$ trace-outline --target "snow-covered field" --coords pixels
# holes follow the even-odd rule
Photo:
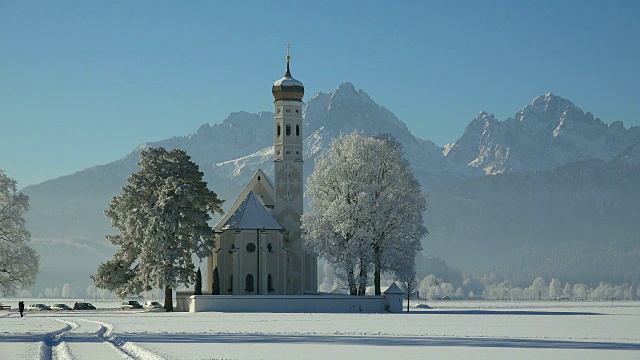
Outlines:
[[[3,300],[14,307],[12,311],[0,311],[0,359],[321,359],[524,359],[640,359],[640,302],[593,303],[549,302],[428,302],[433,309],[413,309],[410,313],[382,314],[172,313],[155,313],[117,310],[118,303],[96,303],[98,311],[51,312],[29,313],[22,319],[15,309],[18,300]]]

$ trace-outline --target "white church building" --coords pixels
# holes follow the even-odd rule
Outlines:
[[[193,295],[192,291],[176,292],[177,310],[193,312],[209,311],[240,312],[402,312],[402,292],[394,283],[382,296],[352,296],[317,292],[317,258],[303,250],[301,238],[301,217],[303,213],[303,165],[302,150],[303,144],[302,113],[304,89],[303,84],[291,76],[289,65],[290,58],[287,54],[287,64],[285,76],[274,83],[272,89],[275,109],[274,126],[274,181],[270,180],[263,171],[257,170],[224,217],[213,227],[216,232],[216,243],[207,262],[208,283],[203,295]]]
[[[289,67],[290,56],[288,54],[285,76],[273,83],[272,92],[274,99],[274,178],[272,182],[262,170],[257,171],[226,214],[214,227],[217,234],[215,247],[207,263],[208,283],[206,293],[216,295],[300,295],[317,291],[317,257],[303,251],[301,237],[301,216],[303,212],[303,160],[302,153],[303,143],[302,114],[304,87],[302,83],[292,77]]]

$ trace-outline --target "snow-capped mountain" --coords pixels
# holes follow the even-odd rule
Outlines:
[[[558,96],[549,93],[535,99],[512,118],[502,121],[484,112],[479,113],[467,127],[462,137],[454,143],[446,146],[444,153],[447,158],[457,163],[480,169],[488,176],[506,172],[536,170],[547,170],[572,163],[592,159],[610,160],[624,149],[640,140],[640,127],[626,129],[620,121],[607,125],[587,111],[586,113],[569,101]]]
[[[309,100],[303,110],[304,120],[303,134],[305,138],[303,152],[305,177],[313,171],[313,159],[330,145],[332,140],[340,135],[360,131],[368,135],[389,133],[394,135],[403,145],[406,156],[412,164],[417,177],[425,188],[431,188],[459,176],[454,165],[449,165],[442,155],[443,148],[439,147],[432,142],[423,140],[413,136],[405,124],[387,109],[377,104],[362,90],[358,90],[350,83],[343,83],[334,91],[327,93],[318,93]],[[209,172],[214,182],[232,182],[240,185],[245,183],[258,167],[271,176],[273,170],[272,140],[273,122],[265,121],[267,128],[261,129],[271,136],[268,144],[251,154],[215,163],[205,173]]]
[[[586,234],[604,234],[591,230],[591,225],[618,227],[620,236],[635,230],[624,220],[640,214],[633,204],[640,203],[637,192],[610,189],[632,189],[638,170],[611,172],[615,164],[636,168],[640,165],[640,128],[627,129],[619,122],[608,125],[564,99],[550,94],[536,98],[513,118],[501,121],[486,113],[481,113],[468,125],[461,139],[443,148],[412,135],[406,125],[393,114],[349,83],[344,83],[332,92],[315,94],[304,107],[304,173],[308,176],[313,170],[314,158],[323,152],[339,134],[360,131],[368,135],[390,133],[400,141],[419,181],[429,195],[426,221],[431,234],[423,245],[427,252],[442,256],[453,265],[468,269],[495,260],[495,256],[508,257],[536,245],[534,239],[543,234],[550,241],[577,241]],[[41,272],[35,291],[69,282],[86,287],[98,264],[110,257],[115,249],[104,240],[104,235],[112,231],[103,212],[113,196],[119,193],[129,174],[136,171],[140,151],[149,146],[184,149],[201,168],[210,187],[230,206],[257,168],[273,175],[273,114],[267,111],[256,114],[243,112],[231,113],[221,124],[203,125],[193,134],[140,145],[124,158],[23,189],[30,198],[31,209],[26,216],[34,247],[41,255]],[[562,208],[572,213],[571,221],[562,222]],[[599,214],[607,214],[601,222],[589,221]],[[570,166],[578,161],[587,161],[575,169]],[[599,165],[590,164],[587,160],[599,160]],[[585,181],[582,171],[592,174]],[[609,194],[609,200],[594,194]],[[595,208],[595,212],[573,210]],[[578,224],[586,224],[578,231],[574,231]]]

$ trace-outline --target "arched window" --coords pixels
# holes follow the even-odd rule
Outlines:
[[[298,124],[296,126],[296,136],[300,136],[300,128]]]
[[[281,126],[279,123],[277,126],[277,137],[279,138],[281,135]]]
[[[274,291],[273,282],[273,276],[272,274],[268,274],[267,281],[267,288],[269,292],[273,292]]]
[[[289,136],[291,135],[291,125],[287,124],[286,127],[286,135]]]
[[[248,292],[253,292],[254,290],[254,278],[252,274],[247,274],[245,280],[245,291]]]
[[[230,274],[229,279],[229,286],[227,290],[231,295],[233,292],[233,274]]]

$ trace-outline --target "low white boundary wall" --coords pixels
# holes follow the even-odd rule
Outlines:
[[[177,294],[177,308],[182,311],[197,312],[263,312],[286,313],[353,313],[402,312],[402,294],[387,294],[383,296],[353,296],[334,294],[312,295],[192,295],[185,293]]]

